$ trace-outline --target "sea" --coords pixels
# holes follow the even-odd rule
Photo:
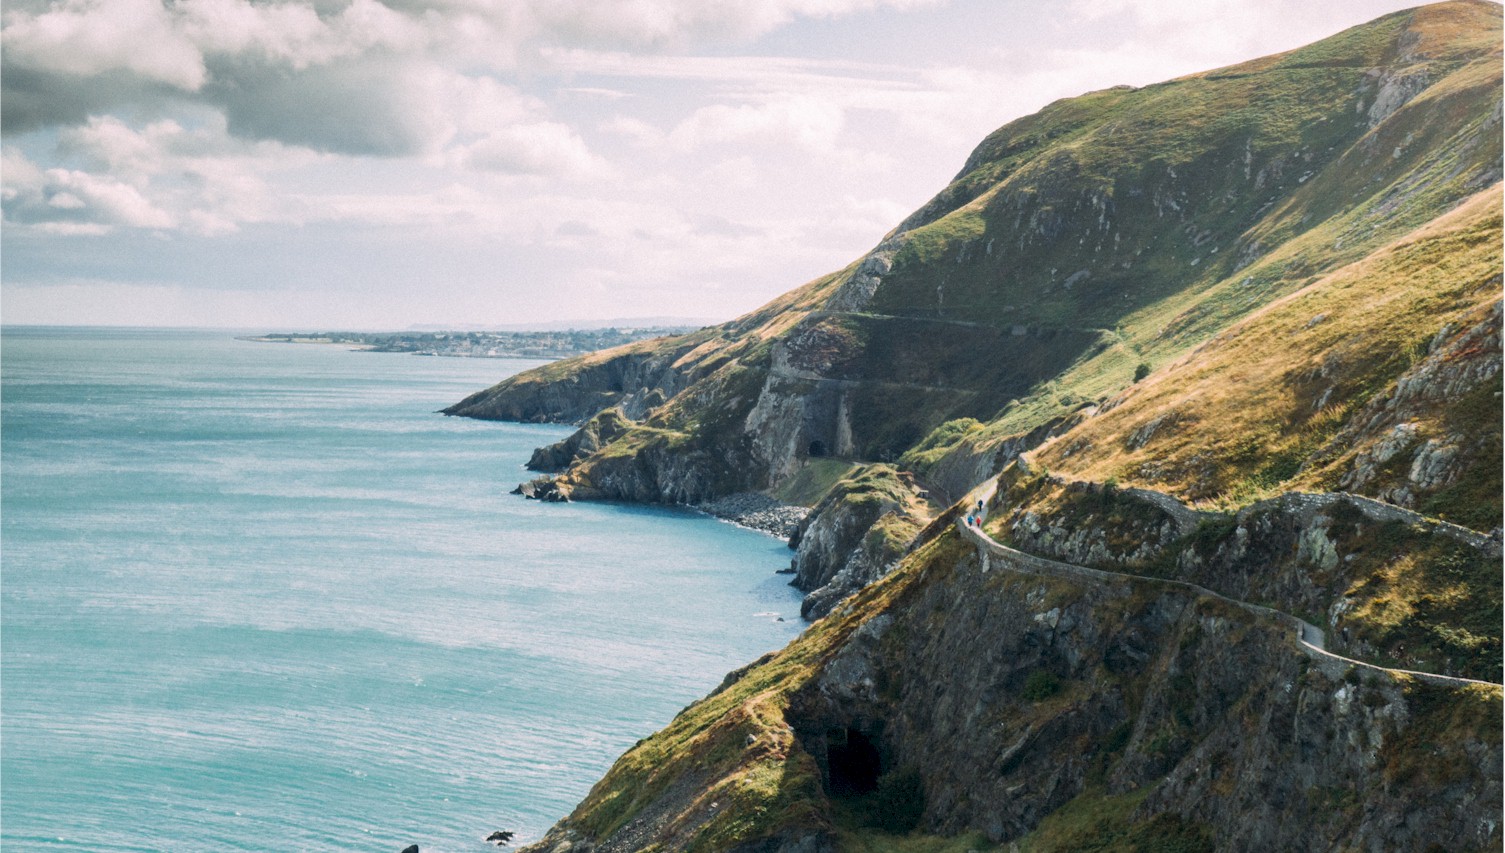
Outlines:
[[[219,331],[7,327],[0,336],[0,846],[7,851],[402,851],[481,851],[495,829],[534,841],[578,802],[616,757],[718,684],[726,673],[797,636],[799,597],[775,571],[790,561],[783,541],[687,511],[594,503],[543,504],[510,494],[532,449],[568,435],[568,427],[485,422],[441,416],[436,410],[540,361],[427,357],[354,351],[335,345],[253,343]]]

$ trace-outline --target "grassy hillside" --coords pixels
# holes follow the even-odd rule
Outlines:
[[[932,464],[954,451],[973,455],[1116,396],[1148,372],[1174,363],[1252,314],[1370,256],[1500,180],[1500,11],[1495,4],[1465,0],[1396,13],[1299,50],[1138,89],[1119,87],[1061,101],[997,130],[976,149],[955,181],[860,260],[722,327],[559,363],[513,378],[450,409],[455,415],[583,421],[607,405],[620,405],[645,427],[599,460],[584,459],[560,481],[576,495],[665,500],[745,489],[777,490],[814,456],[891,462],[925,441]],[[617,461],[626,453],[663,456],[683,447],[733,448],[731,468],[661,479],[652,464],[628,478]],[[1194,493],[1236,499],[1259,489],[1220,475]],[[985,428],[943,445],[927,435],[947,422],[971,418]],[[1417,338],[1436,334],[1452,317],[1421,315],[1405,333]],[[1466,485],[1457,503],[1489,491]]]
[[[1465,330],[1486,321],[1501,292],[1501,194],[1497,185],[1413,233],[1266,306],[1113,399],[1105,411],[1034,454],[1038,464],[1074,478],[1146,485],[1189,499],[1236,507],[1294,488],[1316,491],[1340,490],[1347,468],[1367,444],[1382,440],[1384,435],[1350,435],[1341,447],[1330,446],[1335,436],[1376,397],[1393,393],[1398,380],[1426,360],[1441,329]],[[1477,382],[1480,404],[1419,409],[1409,421],[1416,444],[1434,436],[1481,447],[1457,464],[1487,463],[1472,477],[1479,489],[1430,504],[1438,516],[1491,528],[1499,523],[1499,466],[1477,455],[1499,447],[1499,376]],[[1498,361],[1499,346],[1476,355]]]
[[[899,537],[925,524],[909,482],[931,480],[954,499],[1027,453],[1033,480],[1011,467],[993,525],[1021,547],[1079,563],[1192,580],[1231,597],[1273,605],[1320,625],[1343,651],[1384,664],[1499,677],[1498,542],[1415,516],[1378,522],[1342,495],[1313,510],[1291,491],[1352,492],[1488,533],[1501,522],[1501,7],[1463,0],[1392,14],[1302,49],[1138,89],[1119,87],[1061,101],[990,134],[950,185],[856,262],[728,325],[525,373],[456,407],[458,415],[585,420],[606,404],[624,408],[623,433],[560,474],[556,488],[572,496],[684,502],[754,488],[820,508],[805,524],[797,574],[850,575],[855,552],[901,555],[892,526],[868,531],[884,548],[853,549],[862,532],[846,529],[880,474],[890,503],[915,507]],[[987,569],[949,527],[957,506],[915,536],[899,567],[834,608],[786,650],[743,673],[626,754],[540,850],[980,850],[1017,841],[1021,850],[1498,848],[1498,824],[1456,816],[1499,812],[1499,687],[1437,688],[1392,675],[1318,672],[1284,628],[1229,605],[1143,581],[1094,586]],[[1193,514],[1126,486],[1152,488],[1221,514]]]

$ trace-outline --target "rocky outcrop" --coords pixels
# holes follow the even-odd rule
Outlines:
[[[820,618],[843,599],[885,575],[898,562],[924,521],[913,509],[915,484],[890,466],[876,465],[860,470],[832,488],[795,530],[789,542],[796,551],[792,564],[795,575],[791,585],[808,593],[801,605],[801,615],[808,619]]]
[[[1001,440],[993,438],[968,438],[959,442],[932,464],[917,472],[928,488],[949,502],[957,500],[978,485],[996,476],[1012,462],[1044,442],[1063,433],[1092,413],[1092,409],[1083,409],[1069,416],[1052,419],[1023,434],[1009,436]]]
[[[621,409],[615,407],[601,411],[569,437],[553,444],[535,449],[527,465],[528,470],[542,472],[558,472],[595,453],[627,432],[633,426]]]
[[[724,451],[711,448],[675,445],[667,441],[648,441],[631,453],[599,453],[587,459],[587,463],[553,479],[552,488],[572,500],[612,500],[643,503],[696,505],[734,493],[759,490],[768,486],[765,475],[745,443],[731,446]]]
[[[1211,599],[1137,588],[1133,583],[1068,584],[983,566],[968,554],[914,593],[903,608],[874,616],[833,655],[818,677],[792,698],[788,718],[805,749],[818,761],[828,792],[854,770],[847,745],[859,739],[874,748],[878,775],[908,771],[923,779],[923,829],[940,835],[980,829],[995,843],[1022,837],[1048,815],[1079,797],[1133,797],[1134,819],[1204,841],[1194,849],[1242,850],[1417,849],[1487,849],[1499,843],[1499,822],[1491,816],[1500,799],[1499,740],[1482,736],[1500,700],[1376,676],[1334,680],[1308,665],[1286,630]],[[1453,762],[1446,783],[1403,769],[1431,760],[1420,741],[1434,736]],[[1473,708],[1473,726],[1437,732],[1445,704],[1455,699]]]
[[[1344,489],[1369,495],[1408,508],[1457,484],[1470,469],[1479,464],[1498,466],[1500,439],[1497,417],[1494,430],[1479,430],[1478,425],[1491,419],[1459,417],[1461,407],[1481,408],[1498,414],[1501,404],[1501,304],[1498,300],[1469,324],[1444,326],[1426,346],[1426,356],[1401,376],[1387,393],[1375,396],[1330,442],[1323,455],[1346,457],[1340,484]]]
[[[669,342],[655,341],[633,344],[610,351],[573,358],[514,376],[490,388],[480,391],[443,410],[443,414],[482,419],[537,423],[581,423],[607,408],[618,407],[630,418],[639,419],[696,379],[675,365],[679,357],[693,345],[695,336],[686,336]]]
[[[1392,661],[1403,667],[1493,681],[1501,678],[1499,540],[1356,495],[1292,493],[1254,504],[1235,514],[1196,512],[1162,493],[1141,489],[1114,489],[1087,483],[1056,483],[1054,494],[1028,496],[1032,487],[1022,481],[1000,497],[997,510],[1009,543],[1025,552],[1094,568],[1170,577],[1194,583],[1235,599],[1263,603],[1285,612],[1302,614],[1328,634],[1328,647],[1354,657]],[[1408,604],[1401,605],[1396,593],[1401,590]]]

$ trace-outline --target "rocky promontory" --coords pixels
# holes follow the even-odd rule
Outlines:
[[[790,537],[810,628],[785,651],[750,668],[627,753],[539,851],[816,851],[915,848],[1278,850],[1499,849],[1501,686],[1456,681],[1500,678],[1501,376],[1501,10],[1495,3],[1459,0],[1395,13],[1300,49],[1143,88],[1115,87],[1056,102],[989,135],[949,185],[860,258],[728,324],[551,365],[510,379],[453,407],[451,414],[585,424],[580,433],[534,457],[552,475],[521,487],[544,499],[603,499],[694,505],[750,493],[811,508]],[[1019,565],[976,550],[951,525],[1002,471],[988,528]],[[1313,661],[1272,605],[1359,661],[1351,672]],[[1049,556],[1080,571],[1038,574],[1027,566]]]

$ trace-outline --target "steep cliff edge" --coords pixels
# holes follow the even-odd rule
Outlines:
[[[1098,569],[1185,580],[1241,601],[1255,602],[1298,615],[1325,631],[1329,650],[1401,668],[1500,682],[1502,634],[1501,542],[1496,538],[1353,495],[1289,493],[1244,507],[1236,513],[1195,512],[1162,493],[1025,474],[1013,469],[1005,473],[987,529],[993,537],[1025,552]]]
[[[519,377],[472,401],[470,413],[568,411],[581,422],[610,404],[623,407],[615,439],[588,433],[555,455],[568,466],[546,485],[558,496],[683,502],[756,489],[815,505],[795,535],[795,576],[817,621],[789,648],[745,670],[625,755],[536,851],[802,851],[891,849],[1178,850],[1497,849],[1501,842],[1501,687],[1413,678],[1383,666],[1500,680],[1501,9],[1465,0],[1396,13],[1297,51],[1139,89],[1115,88],[1056,103],[989,136],[953,183],[854,264],[732,324]],[[987,530],[1029,555],[986,558],[951,527],[961,504],[925,525],[925,501],[975,501],[974,485],[1002,476]],[[1287,623],[1223,598],[1281,609],[1325,630],[1334,649],[1368,662],[1345,672],[1317,664]],[[1029,553],[1148,578],[1033,573]],[[1194,582],[1211,596],[1157,578]]]
[[[692,503],[745,491],[779,492],[824,460],[897,463],[939,496],[953,498],[1046,439],[1070,431],[1099,451],[1088,479],[1134,479],[1196,499],[1244,503],[1291,488],[1350,489],[1489,529],[1499,523],[1499,487],[1462,474],[1485,466],[1498,434],[1471,429],[1493,406],[1483,368],[1453,369],[1491,347],[1483,301],[1464,296],[1408,297],[1407,322],[1339,321],[1307,294],[1315,285],[1345,275],[1361,291],[1372,264],[1447,276],[1446,255],[1387,248],[1466,202],[1496,208],[1501,170],[1499,8],[1487,2],[1453,2],[1397,13],[1301,49],[1140,89],[1117,87],[1058,102],[996,131],[977,147],[953,182],[855,262],[728,324],[545,366],[473,395],[447,411],[460,416],[582,423],[612,406],[626,419],[613,439],[584,435],[571,450],[538,461],[566,465],[543,495]],[[1200,360],[1239,324],[1305,298],[1312,306],[1286,334],[1309,361],[1298,365],[1276,347],[1267,368],[1300,392],[1288,435],[1258,434],[1159,459],[1168,439],[1194,433],[1193,406],[1143,393],[1176,365]],[[1154,434],[1134,470],[1103,430],[1129,422]],[[1495,281],[1460,276],[1451,284],[1485,294]],[[1207,378],[1234,387],[1253,371]],[[1499,224],[1485,222],[1468,239],[1486,239]],[[1482,413],[1443,423],[1444,409]],[[974,420],[979,428],[963,432],[947,426]]]
[[[882,464],[864,467],[836,484],[791,535],[790,544],[796,551],[792,564],[795,575],[792,585],[808,593],[802,605],[800,614],[807,619],[822,616],[841,600],[886,574],[907,551],[910,543],[932,515],[917,496],[920,491],[909,478],[892,467]]]
[[[957,838],[960,851],[1016,842],[1031,850],[1079,850],[1126,839],[1193,850],[1494,849],[1500,844],[1500,688],[1432,685],[1366,670],[1329,675],[1298,650],[1287,626],[1211,599],[1145,582],[1077,582],[1034,575],[991,559],[986,563],[953,531],[927,546],[776,656],[730,678],[723,690],[687,709],[665,730],[626,754],[572,816],[559,824],[533,851],[702,850],[814,851],[880,848],[922,835]]]

